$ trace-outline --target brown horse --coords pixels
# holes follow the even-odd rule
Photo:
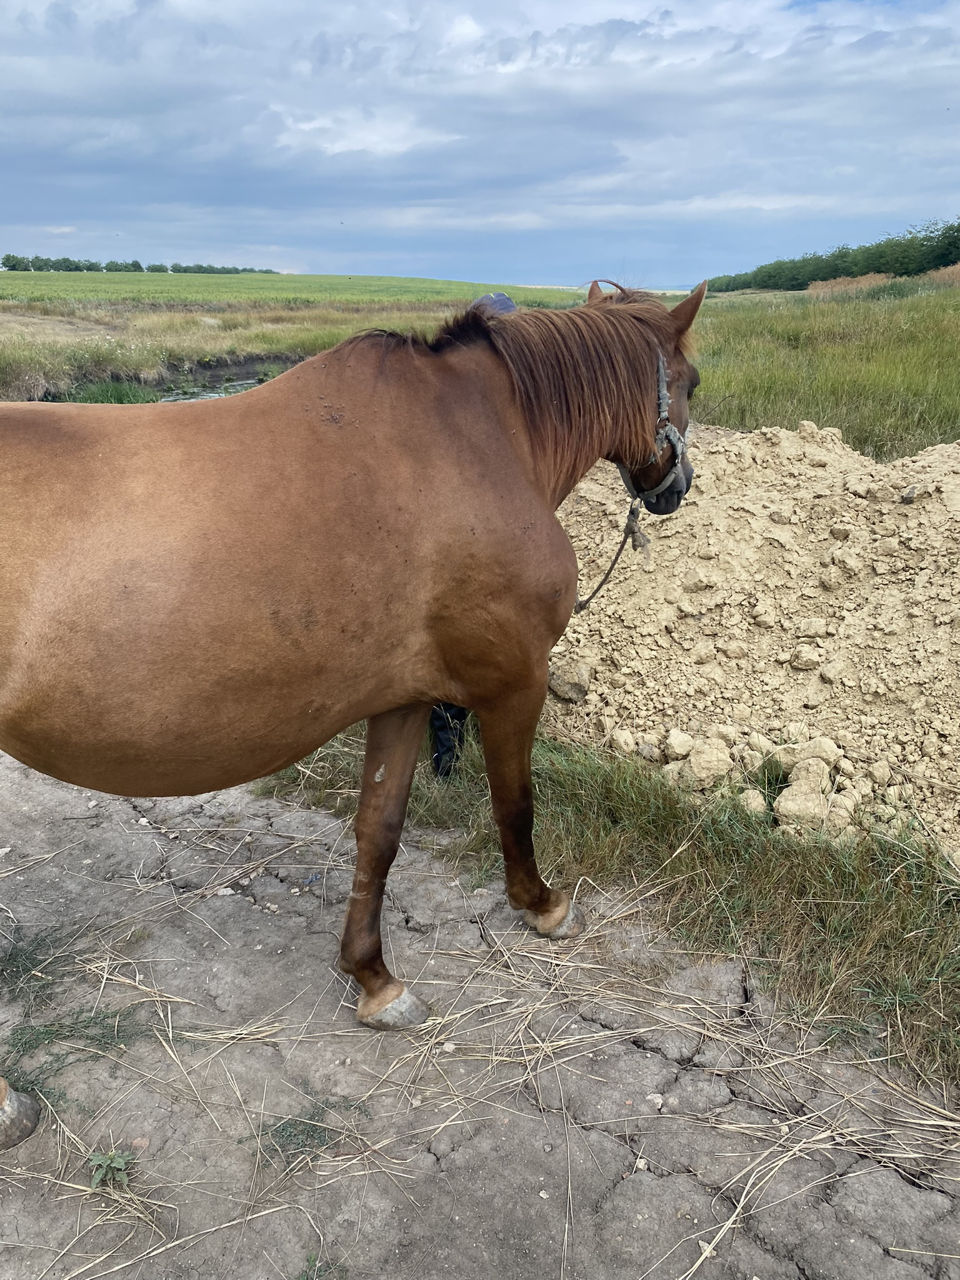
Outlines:
[[[705,292],[706,282],[671,311],[647,295],[592,286],[586,304],[569,311],[465,312],[430,341],[381,332],[363,334],[252,391],[223,401],[135,406],[0,404],[0,747],[39,771],[84,787],[128,795],[191,794],[238,784],[281,769],[359,719],[369,721],[357,830],[357,868],[342,941],[341,965],[361,986],[357,1016],[374,1027],[414,1025],[430,1011],[385,968],[379,922],[386,878],[398,847],[411,779],[431,704],[443,700],[474,709],[479,722],[510,901],[540,933],[563,938],[580,928],[567,894],[548,887],[538,872],[532,843],[531,746],[546,690],[548,653],[572,615],[578,564],[553,511],[599,457],[616,461],[653,512],[674,511],[693,478],[682,444],[696,372],[685,356],[687,335]]]

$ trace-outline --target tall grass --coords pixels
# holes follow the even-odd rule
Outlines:
[[[960,292],[953,288],[902,298],[880,296],[872,299],[843,295],[821,300],[805,295],[743,295],[708,301],[697,320],[698,364],[703,382],[695,412],[702,420],[741,430],[769,427],[795,429],[799,420],[810,419],[822,426],[839,428],[850,447],[881,459],[911,455],[930,445],[960,439]]]
[[[570,888],[584,875],[601,885],[633,883],[655,889],[659,918],[693,950],[749,956],[755,971],[775,982],[781,998],[824,1017],[839,1032],[869,1032],[892,1054],[941,1079],[960,1085],[960,882],[934,846],[906,833],[899,840],[866,833],[841,843],[794,836],[772,825],[770,816],[748,814],[731,795],[695,798],[640,762],[584,748],[540,740],[535,747],[536,838],[543,873]],[[415,776],[407,822],[413,826],[458,829],[463,836],[441,846],[469,883],[502,873],[478,742],[469,738],[459,768],[450,782],[437,782],[424,759]],[[362,762],[363,738],[354,732],[342,736],[270,783],[276,793],[350,812],[356,806]]]

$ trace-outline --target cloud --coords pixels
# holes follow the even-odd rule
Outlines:
[[[13,228],[71,226],[91,257],[109,251],[96,237],[117,226],[140,257],[223,257],[227,246],[247,245],[321,271],[333,260],[405,272],[474,277],[477,261],[519,264],[530,278],[568,280],[578,271],[607,274],[594,254],[625,258],[648,283],[667,285],[846,240],[859,241],[929,218],[958,216],[955,175],[960,164],[960,3],[914,3],[681,0],[669,7],[596,0],[589,12],[567,0],[370,3],[238,0],[58,0],[25,8],[0,2],[6,36],[0,55],[0,164],[9,181],[0,233],[10,251],[43,252],[43,244],[12,244]]]

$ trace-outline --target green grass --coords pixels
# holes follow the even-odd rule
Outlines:
[[[602,885],[633,883],[655,888],[663,922],[693,951],[750,956],[755,972],[775,983],[781,998],[808,1012],[817,1011],[837,1029],[882,1032],[880,1043],[936,1077],[960,1084],[960,884],[934,845],[909,832],[895,839],[864,831],[849,841],[797,837],[774,826],[770,815],[747,814],[733,795],[717,793],[705,803],[664,779],[660,771],[624,757],[540,740],[534,752],[534,780],[537,798],[535,838],[544,875],[570,887],[583,875]],[[456,776],[446,784],[434,780],[425,759],[417,769],[408,817],[409,825],[463,829],[464,837],[442,851],[455,858],[463,879],[478,881],[500,873],[497,841],[477,742],[469,741]],[[345,813],[356,805],[363,741],[354,733],[337,738],[304,764],[274,779],[275,790],[309,804],[336,804]],[[779,782],[772,776],[765,781],[773,796]]]
[[[146,1033],[145,1026],[136,1022],[132,1010],[99,1010],[94,1012],[80,1011],[62,1015],[44,1022],[24,1023],[14,1027],[7,1033],[0,1055],[3,1073],[12,1087],[22,1092],[40,1092],[51,1101],[64,1095],[51,1084],[66,1068],[83,1061],[86,1053],[111,1054],[124,1051],[131,1042]]]
[[[74,936],[65,930],[54,928],[27,932],[16,925],[9,940],[0,957],[0,984],[6,997],[21,1002],[29,1014],[34,1008],[41,1007],[50,999],[55,981],[76,962],[76,956],[73,949]]]
[[[897,298],[883,287],[876,298],[857,296],[816,300],[800,295],[728,295],[708,299],[695,326],[702,386],[694,405],[695,418],[741,431],[765,427],[795,429],[801,419],[840,429],[848,446],[881,459],[909,456],[933,444],[957,441],[960,435],[960,290],[951,288]]]
[[[324,1153],[341,1135],[341,1128],[336,1124],[335,1109],[359,1110],[363,1114],[368,1114],[363,1105],[345,1098],[320,1098],[304,1088],[303,1092],[310,1100],[310,1106],[304,1116],[287,1118],[269,1127],[262,1135],[262,1141],[269,1154],[278,1158],[286,1169]]]
[[[160,390],[135,382],[112,379],[99,379],[93,382],[72,390],[66,399],[78,403],[101,403],[122,404],[156,402],[161,398]]]
[[[520,304],[556,305],[581,300],[581,291],[422,278],[362,276],[259,274],[222,275],[141,273],[13,272],[1,271],[0,276],[0,299],[16,302],[122,302],[160,305],[203,304],[246,306],[281,303],[304,306],[333,303],[365,308],[390,303],[465,303],[488,291],[505,290]]]

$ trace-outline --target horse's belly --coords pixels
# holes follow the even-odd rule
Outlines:
[[[238,784],[279,769],[301,757],[366,712],[356,690],[364,681],[336,679],[322,661],[258,648],[252,639],[240,644],[183,645],[171,637],[146,645],[114,635],[112,645],[83,643],[84,636],[51,627],[6,667],[0,682],[0,748],[41,772],[84,787],[127,795],[193,794]]]
[[[230,716],[205,719],[168,713],[158,717],[142,717],[135,704],[117,702],[104,692],[101,716],[78,718],[69,705],[37,702],[29,716],[17,711],[0,716],[0,748],[34,769],[78,786],[116,794],[140,796],[197,794],[240,784],[274,772],[298,760],[333,735],[343,725],[305,711],[281,717],[247,716],[240,732]]]

